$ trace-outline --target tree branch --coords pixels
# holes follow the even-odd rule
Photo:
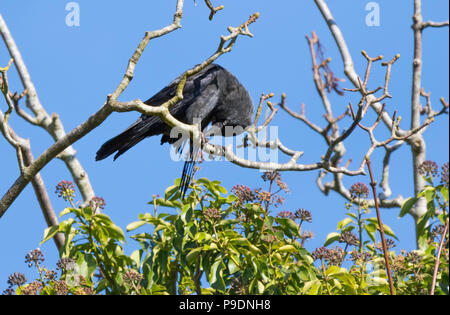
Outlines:
[[[342,60],[344,64],[344,72],[356,89],[360,90],[361,86],[361,81],[354,68],[353,60],[343,35],[328,7],[324,0],[314,0],[318,8],[326,22],[334,38],[341,55]],[[382,120],[388,129],[392,126],[392,122],[391,118],[387,112],[381,113],[382,105],[373,95],[367,95],[367,101],[377,114],[383,113],[382,114]],[[396,131],[400,136],[406,132],[401,129]]]
[[[44,182],[39,172],[31,180],[35,194],[48,227],[59,225],[58,219],[53,208],[47,191]],[[21,153],[22,161],[18,160],[19,167],[26,167],[33,163],[33,157],[29,141],[18,136],[10,126],[6,123],[5,116],[0,109],[0,121],[3,121],[1,130],[3,135],[7,135],[14,141],[9,143],[17,150]],[[55,245],[57,246],[58,250],[64,245],[65,240],[63,234],[57,233],[54,238]],[[10,91],[4,90],[8,93]]]
[[[421,134],[432,121],[433,115],[430,115],[423,125],[420,120],[421,111],[424,109],[420,106],[422,63],[422,32],[425,27],[432,26],[445,26],[447,22],[438,23],[430,22],[423,22],[421,11],[421,0],[414,0],[414,18],[413,16],[414,46],[413,75],[411,105],[411,125],[410,130],[404,130],[399,128],[397,123],[385,112],[383,112],[380,99],[371,94],[366,96],[366,100],[378,115],[385,125],[396,136],[391,138],[397,140],[403,140],[410,146],[413,157],[414,189],[416,194],[423,188],[425,183],[422,177],[418,172],[418,168],[425,160],[426,153],[425,142]],[[325,20],[329,29],[332,34],[339,49],[344,66],[344,71],[347,76],[355,87],[354,91],[359,91],[363,94],[361,87],[364,83],[360,79],[355,70],[352,58],[342,33],[335,21],[325,1],[326,0],[314,0],[317,6]],[[421,198],[411,213],[416,220],[426,211],[426,203]],[[324,175],[320,175],[318,179],[322,191],[327,192],[332,188],[336,188],[340,193],[344,193],[341,188],[340,184],[336,184],[336,176],[334,182],[323,185],[321,181]],[[386,91],[388,86],[383,87],[385,91],[383,96],[390,97]],[[442,113],[446,111],[446,103],[441,100],[444,106]],[[398,196],[396,204],[403,199]],[[385,165],[384,172],[388,170],[387,164]],[[388,67],[387,76],[389,71],[389,64],[384,64]],[[388,187],[385,181],[383,187]],[[387,180],[386,172],[383,177]],[[382,201],[380,206],[384,206]],[[364,80],[366,82],[367,74]]]
[[[37,92],[30,75],[19,50],[1,14],[0,15],[0,33],[10,54],[13,59],[20,78],[25,90],[27,107],[33,112],[33,117],[17,106],[16,109],[17,113],[27,121],[32,124],[44,128],[51,136],[55,142],[65,137],[66,133],[59,117],[55,114],[51,116],[48,114],[40,102]],[[87,173],[84,169],[79,161],[76,157],[76,151],[69,145],[58,157],[62,159],[71,173],[73,178],[83,197],[84,201],[90,201],[95,195]]]
[[[55,143],[43,153],[31,164],[26,168],[0,201],[0,219],[9,207],[33,177],[47,164],[65,150],[72,144],[101,124],[113,111],[110,105],[104,104],[99,111],[94,114],[86,121],[67,134],[63,136],[55,138]],[[143,51],[150,40],[167,34],[181,27],[180,23],[182,16],[184,0],[177,0],[176,9],[173,20],[171,24],[157,31],[147,32],[129,61],[127,69],[122,80],[110,98],[114,99],[118,97],[128,85],[132,79],[135,67]],[[0,31],[5,42],[10,51],[11,55],[15,56],[16,66],[28,91],[27,105],[33,110],[37,120],[42,120],[47,124],[48,117],[42,113],[39,101],[33,85],[30,80],[28,72],[21,61],[22,58],[0,14]],[[87,180],[86,172],[81,172],[77,178]],[[77,167],[72,168],[75,171]]]

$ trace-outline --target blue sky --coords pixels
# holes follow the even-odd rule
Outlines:
[[[309,118],[318,124],[324,125],[322,106],[313,84],[310,55],[305,36],[315,30],[332,61],[331,67],[338,77],[344,77],[341,60],[333,39],[313,1],[265,1],[257,0],[212,2],[225,5],[225,9],[217,14],[212,23],[208,19],[208,11],[203,2],[186,0],[182,29],[150,43],[139,62],[134,79],[120,100],[147,99],[183,71],[202,61],[215,51],[220,35],[225,34],[227,25],[237,26],[258,10],[262,16],[251,28],[255,38],[240,38],[231,53],[221,57],[217,62],[231,70],[248,89],[256,104],[263,93],[287,94],[289,107],[297,109],[304,102]],[[49,113],[58,112],[67,131],[77,126],[99,108],[121,80],[128,60],[146,30],[159,29],[171,22],[176,0],[130,1],[80,0],[80,27],[68,27],[65,23],[67,12],[65,7],[69,0],[3,0],[0,4],[0,11],[17,43],[37,89],[41,102]],[[169,147],[159,145],[159,139],[150,139],[142,142],[115,162],[110,159],[100,162],[94,162],[95,153],[103,142],[124,129],[138,117],[137,112],[111,115],[105,123],[74,145],[79,159],[88,172],[96,193],[107,201],[106,213],[122,228],[136,219],[137,215],[152,210],[147,204],[153,194],[161,194],[180,174],[183,163],[169,160]],[[387,110],[391,113],[396,109],[403,118],[401,127],[408,128],[409,122],[413,38],[411,30],[412,1],[376,1],[380,7],[380,27],[367,27],[366,22],[366,0],[343,1],[329,0],[329,6],[346,39],[358,73],[363,76],[366,61],[359,52],[364,49],[372,56],[383,55],[389,59],[399,52],[402,58],[394,65],[390,89],[393,99],[387,102]],[[8,275],[16,271],[27,272],[24,257],[27,252],[39,246],[46,225],[30,184],[0,221],[0,291],[5,288]],[[345,216],[345,200],[333,193],[325,198],[314,184],[317,172],[301,173],[288,172],[282,174],[291,191],[282,210],[310,209],[313,215],[313,223],[308,226],[317,236],[306,245],[311,250],[322,245],[328,233],[335,231],[337,222]],[[423,87],[432,93],[433,104],[438,108],[440,96],[448,99],[449,74],[448,53],[448,28],[425,30]],[[322,138],[281,111],[272,124],[280,127],[279,136],[286,145],[307,152],[300,162],[309,163],[316,162],[325,149]],[[226,162],[212,162],[203,164],[200,176],[220,180],[229,190],[235,183],[261,188],[260,172],[241,168]],[[411,155],[406,145],[392,157],[392,187],[395,195],[412,196]],[[441,116],[426,133],[427,157],[441,164],[448,161],[448,116]],[[395,230],[400,240],[397,248],[414,249],[413,220],[409,217],[398,220],[399,209],[382,211],[383,220]],[[18,176],[15,154],[4,139],[0,137],[0,195],[4,193]],[[19,135],[30,138],[34,155],[38,155],[53,142],[43,130],[28,125],[13,115],[10,122]],[[61,211],[66,205],[53,194],[56,183],[71,176],[61,161],[53,161],[41,172],[56,210]],[[358,130],[346,143],[349,158],[354,158],[352,166],[356,168],[368,146],[368,137]],[[424,20],[448,20],[449,1],[423,1]],[[349,101],[357,103],[358,97],[347,93],[344,97],[329,95],[336,113],[343,112]],[[53,242],[42,245],[49,267],[53,267],[58,257]],[[382,84],[385,70],[377,65],[370,80],[372,89]],[[11,90],[22,90],[14,69],[9,73]],[[4,45],[0,42],[0,65],[5,65],[10,60]],[[380,174],[381,151],[373,156],[375,172]],[[358,181],[369,182],[364,176],[344,180],[349,185]],[[342,129],[350,124],[350,120],[344,120]],[[379,138],[387,134],[380,127]],[[6,105],[2,100],[0,107],[5,112]],[[367,121],[372,122],[374,117],[370,114]],[[135,245],[129,241],[130,252]],[[351,87],[347,81],[341,87]]]

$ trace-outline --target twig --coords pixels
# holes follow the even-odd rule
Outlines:
[[[384,258],[386,266],[386,271],[388,276],[390,291],[391,295],[395,295],[395,293],[391,271],[389,258],[388,253],[388,248],[387,248],[385,236],[383,224],[381,218],[379,207],[377,194],[376,189],[376,183],[373,176],[370,159],[367,159],[367,164],[371,181],[370,184],[372,188],[373,196],[375,202],[375,206],[381,239],[382,242]]]
[[[438,22],[432,21],[428,21],[423,23],[422,25],[422,29],[424,29],[428,27],[432,27],[436,28],[449,26],[449,22],[448,20],[446,21]]]
[[[223,7],[225,6],[221,5],[215,8],[211,3],[210,0],[205,0],[205,3],[210,10],[211,12],[209,18],[209,20],[212,20],[215,14],[219,11],[225,8]]]
[[[8,78],[7,73],[14,59],[11,59],[5,67],[0,67],[0,71],[1,75],[0,80],[0,89],[8,106],[8,108],[2,118],[0,122],[0,130],[3,135],[8,142],[15,148],[20,171],[22,173],[25,168],[21,146],[21,143],[17,141],[11,136],[8,123],[11,114],[14,110],[14,105],[9,93],[9,89]]]
[[[437,277],[438,272],[440,263],[440,257],[442,252],[443,246],[446,236],[449,226],[449,219],[447,218],[443,233],[442,234],[440,243],[438,251],[436,256],[436,260],[433,273],[430,295],[434,295]]]

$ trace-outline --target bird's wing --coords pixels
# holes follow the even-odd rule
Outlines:
[[[219,97],[219,89],[217,83],[217,75],[220,71],[224,71],[222,67],[212,64],[187,80],[183,92],[184,99],[170,107],[170,111],[175,118],[185,123],[192,124],[195,118],[199,118],[204,123],[208,124],[211,118],[211,113],[218,101]],[[142,140],[147,137],[156,135],[163,134],[162,143],[166,142],[173,143],[178,140],[169,138],[170,128],[157,116],[150,116],[142,115],[139,119],[119,135],[111,139],[104,144],[97,153],[96,159],[101,160],[116,152],[115,159]],[[178,85],[183,75],[181,75],[145,102],[148,106],[159,106],[168,101],[175,96]]]
[[[219,90],[217,82],[217,76],[220,71],[223,71],[223,68],[217,65],[213,64],[207,67],[203,70],[190,78],[186,81],[183,91],[183,99],[179,102],[175,104],[170,108],[170,112],[178,119],[182,122],[192,124],[195,117],[203,119],[209,114],[217,103],[219,96]],[[182,78],[182,74],[167,86],[143,103],[152,106],[159,106],[168,101],[176,95],[176,91],[179,83]]]

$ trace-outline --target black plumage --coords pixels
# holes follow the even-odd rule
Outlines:
[[[198,73],[187,80],[183,92],[184,99],[170,107],[171,114],[183,123],[192,124],[201,120],[201,127],[203,131],[211,123],[213,128],[223,136],[230,136],[234,134],[225,133],[226,127],[240,127],[244,129],[251,125],[254,107],[249,94],[243,85],[226,69],[216,64],[211,64]],[[162,135],[161,144],[178,142],[179,138],[170,138],[171,129],[160,117],[143,115],[122,133],[103,144],[96,154],[96,161],[101,160],[115,153],[114,160],[146,137]],[[180,76],[144,103],[150,106],[159,106],[175,96],[177,87],[182,76]],[[189,160],[184,167],[180,188],[183,195],[189,185],[195,159],[195,152],[191,145]]]

